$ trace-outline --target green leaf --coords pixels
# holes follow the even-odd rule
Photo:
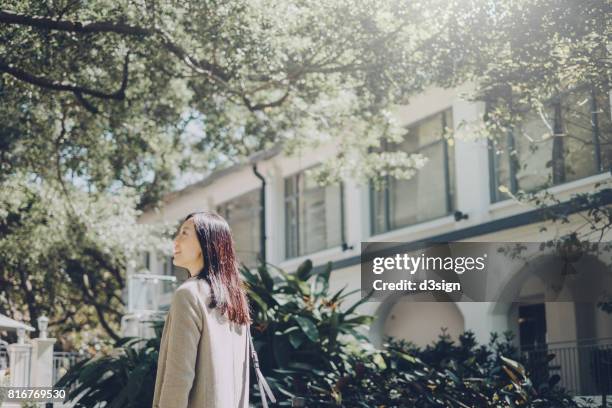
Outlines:
[[[300,316],[294,316],[295,321],[296,321],[304,333],[310,340],[314,342],[318,342],[319,338],[319,332],[316,326],[310,319]]]
[[[312,261],[309,259],[307,259],[297,268],[296,275],[299,279],[303,281],[307,280],[309,274],[313,267]]]
[[[334,309],[330,318],[329,327],[329,332],[328,336],[330,345],[330,347],[335,347],[338,333],[340,317],[336,310]]]
[[[298,349],[301,344],[303,344],[303,343],[306,338],[301,331],[294,331],[289,334],[289,342],[290,342],[294,349]]]
[[[340,299],[340,297],[345,290],[347,289],[348,285],[345,285],[345,286],[334,294],[330,300],[330,302],[335,302]]]
[[[332,263],[330,260],[326,265],[325,269],[324,269],[320,272],[316,274],[316,279],[315,281],[317,285],[321,287],[319,291],[323,294],[326,294],[329,289],[329,280],[332,268]]]
[[[255,301],[260,308],[263,313],[267,313],[268,309],[268,306],[264,301],[258,294],[253,291],[249,291],[249,297]]]
[[[519,363],[511,359],[501,356],[499,357],[509,366],[519,373],[524,377],[525,375],[525,370],[523,366]]]
[[[374,317],[372,316],[358,316],[350,319],[344,320],[344,324],[358,325],[362,325],[371,323]]]
[[[257,280],[256,276],[245,266],[243,264],[240,270],[240,271],[245,280],[248,284],[253,285],[257,284]]]
[[[366,302],[370,299],[370,295],[364,297],[359,300],[345,311],[345,314],[348,315],[354,312],[358,306],[359,307],[362,304]],[[350,293],[354,293],[356,291],[354,291]]]
[[[272,278],[266,266],[262,265],[257,269],[262,281],[262,282],[267,291],[272,291],[274,287],[274,283]]]

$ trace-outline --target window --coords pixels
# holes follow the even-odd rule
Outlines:
[[[403,180],[387,177],[385,188],[376,191],[371,184],[370,191],[372,234],[377,234],[441,217],[448,214],[453,210],[454,192],[454,149],[445,141],[445,129],[451,128],[453,122],[451,108],[429,117],[417,123],[409,128],[403,142],[397,145],[383,145],[384,150],[400,149],[409,154],[420,153],[428,158],[428,162],[410,180]]]
[[[591,91],[584,87],[566,93],[547,104],[542,112],[528,112],[522,122],[500,142],[491,143],[492,189],[491,201],[497,201],[507,198],[506,194],[499,191],[499,186],[506,186],[513,194],[518,191],[533,192],[546,187],[576,180],[609,170],[612,164],[612,125],[608,95]]]
[[[284,187],[285,207],[285,254],[287,259],[315,252],[341,244],[343,240],[342,184],[337,184],[326,186],[319,186],[312,177],[303,171],[285,179]]]
[[[240,262],[244,263],[247,267],[256,267],[261,250],[261,211],[262,209],[260,200],[261,196],[261,189],[257,189],[241,195],[218,206],[217,212],[226,219],[231,229],[237,256]]]

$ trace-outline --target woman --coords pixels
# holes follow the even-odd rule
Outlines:
[[[162,333],[153,402],[153,408],[247,408],[249,401],[249,388],[250,316],[248,302],[238,270],[230,229],[226,221],[215,212],[203,211],[190,214],[185,218],[174,241],[174,265],[187,269],[191,276],[175,291]],[[263,379],[257,369],[258,380]]]

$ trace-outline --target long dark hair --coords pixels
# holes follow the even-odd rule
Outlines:
[[[184,221],[193,218],[196,234],[203,254],[204,267],[195,277],[206,280],[212,289],[212,299],[209,306],[218,308],[221,313],[227,316],[229,320],[241,324],[251,324],[249,306],[243,282],[239,274],[239,266],[235,253],[233,241],[229,225],[223,217],[212,211],[203,210],[194,212],[186,216]]]

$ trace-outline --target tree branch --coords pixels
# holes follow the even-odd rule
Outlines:
[[[42,17],[19,14],[4,10],[0,10],[0,23],[21,25],[50,30],[67,31],[81,33],[113,33],[125,35],[140,36],[147,36],[151,34],[151,30],[122,23],[106,21],[95,22],[63,21],[57,20],[47,17]]]
[[[242,99],[249,111],[253,112],[265,109],[265,108],[276,107],[280,106],[286,99],[289,95],[290,91],[290,87],[287,88],[286,92],[279,98],[273,101],[265,103],[261,103],[253,105],[246,95],[243,96]]]
[[[76,95],[87,95],[104,99],[109,99],[120,100],[124,99],[128,80],[128,53],[125,60],[123,68],[123,76],[121,86],[116,92],[110,93],[68,83],[56,82],[50,79],[43,77],[34,75],[22,69],[14,67],[0,58],[0,72],[5,72],[22,81],[34,85],[51,90],[72,92]]]
[[[17,269],[20,277],[19,282],[24,297],[28,308],[29,318],[30,324],[36,321],[38,317],[37,303],[34,295],[32,287],[28,288],[26,275],[25,271],[26,269],[21,267],[19,264]]]
[[[91,283],[95,283],[92,276],[87,273],[87,271],[83,271],[83,274],[80,281],[81,291],[89,305],[93,306],[95,310],[98,317],[99,322],[105,330],[110,337],[117,341],[120,337],[114,330],[107,321],[103,310],[113,313],[119,317],[121,317],[121,314],[107,305],[103,305],[97,302],[96,301],[94,295],[90,292],[90,288],[85,282],[85,276],[94,282]]]
[[[61,20],[61,21],[46,17],[41,17],[19,14],[4,10],[0,10],[0,23],[20,25],[49,30],[64,31],[87,34],[92,33],[111,33],[129,36],[146,37],[159,36],[163,47],[189,66],[189,67],[197,72],[210,75],[220,80],[225,81],[229,80],[230,76],[219,66],[206,61],[198,60],[190,55],[180,46],[171,40],[169,35],[156,28],[150,29],[118,22],[105,21],[93,22],[85,22]]]
[[[94,307],[100,323],[105,330],[113,340],[118,341],[121,337],[111,328],[104,315],[99,304],[95,303],[93,305]]]
[[[113,266],[111,262],[105,258],[104,254],[94,248],[90,247],[86,247],[84,250],[85,254],[90,257],[96,262],[103,268],[112,273],[117,280],[119,286],[124,287],[124,281],[122,277],[119,269]]]

